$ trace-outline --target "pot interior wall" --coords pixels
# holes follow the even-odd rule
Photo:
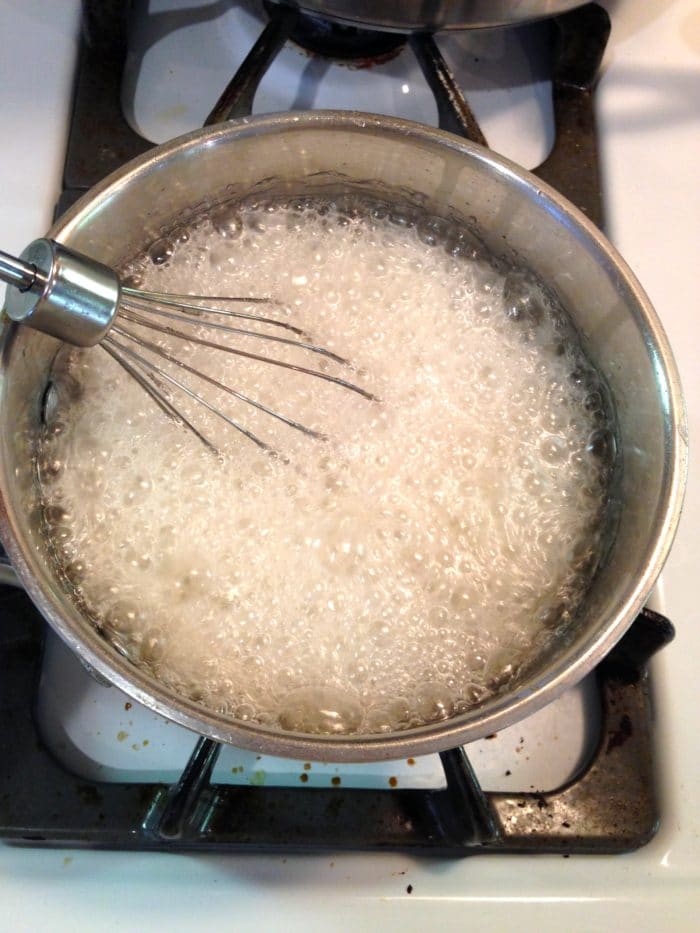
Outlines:
[[[267,730],[237,726],[173,696],[118,656],[80,615],[56,582],[38,525],[35,484],[31,466],[31,439],[39,420],[48,371],[58,344],[51,338],[7,327],[2,352],[0,418],[15,429],[2,435],[2,462],[7,546],[17,566],[39,608],[86,661],[156,709],[194,728],[242,745],[306,757],[323,745],[325,757],[338,759],[396,757],[409,747],[422,752],[485,734],[530,710],[533,694],[558,691],[591,668],[597,644],[611,644],[631,622],[658,571],[659,555],[670,543],[662,539],[677,499],[673,426],[677,414],[656,324],[645,316],[636,285],[592,232],[586,232],[569,208],[540,191],[536,183],[482,151],[439,134],[396,122],[349,116],[341,120],[320,114],[253,121],[185,138],[142,160],[86,196],[51,233],[76,249],[117,267],[171,227],[215,202],[270,186],[301,193],[340,175],[378,192],[399,188],[424,201],[430,211],[462,218],[493,252],[527,266],[558,296],[582,335],[585,350],[608,381],[617,413],[622,471],[616,492],[621,504],[616,538],[591,588],[573,637],[546,658],[515,694],[492,699],[481,708],[449,721],[402,734],[396,741],[383,735],[376,743],[330,738],[275,744],[275,735]]]

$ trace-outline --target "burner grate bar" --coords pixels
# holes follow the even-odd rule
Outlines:
[[[488,145],[485,137],[464,95],[442,55],[433,35],[425,33],[417,33],[410,36],[411,47],[435,99],[438,110],[439,128],[484,146]]]
[[[673,629],[667,619],[645,609],[618,646],[597,670],[603,713],[600,742],[591,764],[568,786],[549,794],[484,794],[461,747],[441,754],[448,786],[438,790],[261,787],[210,784],[210,774],[219,746],[208,738],[200,740],[177,785],[85,782],[64,769],[43,745],[32,712],[46,626],[23,591],[0,586],[0,838],[18,844],[175,851],[202,850],[254,852],[397,851],[442,856],[461,856],[483,852],[613,853],[632,850],[646,843],[658,828],[658,811],[652,756],[651,716],[646,657],[671,639]]]
[[[272,14],[269,22],[230,82],[203,125],[208,126],[236,118],[251,116],[255,94],[263,77],[290,35],[299,18],[299,11],[290,7],[282,6]]]

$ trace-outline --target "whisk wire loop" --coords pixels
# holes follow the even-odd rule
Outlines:
[[[327,357],[342,365],[349,365],[348,361],[327,349],[302,341],[256,331],[240,328],[205,320],[189,320],[181,314],[154,307],[149,307],[144,303],[133,302],[120,308],[119,315],[135,323],[144,324],[144,318],[136,313],[133,309],[155,315],[182,324],[195,325],[226,333],[244,337],[250,337],[299,348]]]
[[[163,379],[220,418],[252,441],[259,447],[270,453],[278,454],[278,452],[242,425],[223,412],[198,393],[160,367],[148,360],[141,354],[108,336],[103,340],[103,344],[127,356],[157,384],[159,379]],[[189,424],[177,407],[170,405],[181,420]],[[215,453],[220,454],[219,449],[205,438],[207,444]],[[197,432],[201,440],[205,436]]]
[[[318,439],[327,440],[328,436],[320,432],[313,430],[274,410],[254,399],[225,384],[205,373],[193,367],[169,353],[161,347],[116,324],[112,327],[112,332],[130,340],[136,344],[178,367],[203,380],[216,388],[225,392],[245,403],[308,435]]]
[[[154,384],[149,383],[145,376],[129,363],[107,337],[103,339],[102,347],[151,398],[169,419],[176,423],[184,426],[189,430],[211,451],[218,456],[220,452],[218,448],[210,442],[206,436],[173,405],[169,401],[165,395],[162,388],[158,389],[156,380],[151,376]]]
[[[151,291],[142,291],[129,287],[122,286],[122,296],[126,295],[127,301],[122,297],[122,307],[139,304],[144,305],[146,309],[161,305],[166,308],[176,308],[184,313],[190,312],[196,316],[210,314],[247,320],[282,328],[301,336],[309,338],[305,331],[291,323],[274,318],[242,311],[212,306],[209,302],[225,302],[270,303],[280,306],[280,302],[270,298],[255,298],[247,299],[240,297],[210,296],[170,294]],[[206,306],[194,303],[199,301],[207,302]]]
[[[32,242],[18,259],[0,251],[0,279],[11,286],[4,308],[11,319],[79,347],[100,346],[130,375],[168,417],[190,430],[210,450],[219,455],[220,451],[175,403],[165,383],[214,414],[265,451],[281,456],[273,447],[145,354],[149,354],[315,439],[327,439],[327,435],[306,426],[197,369],[140,333],[144,329],[217,351],[316,378],[357,394],[369,401],[378,401],[376,396],[353,382],[323,370],[324,361],[314,368],[224,342],[227,337],[240,338],[248,348],[255,341],[273,344],[286,351],[318,355],[340,366],[351,368],[350,362],[330,349],[317,345],[303,329],[279,318],[219,305],[245,304],[283,306],[277,299],[266,296],[203,296],[143,290],[121,283],[114,270],[55,241],[43,238]],[[209,319],[213,316],[249,322],[290,332],[295,338]],[[202,330],[218,333],[222,343],[202,336]],[[136,332],[123,322],[136,326]]]
[[[134,320],[134,316],[120,312],[121,316],[130,321],[144,327],[206,347],[223,352],[264,363],[318,378],[354,392],[371,401],[378,401],[377,397],[363,388],[340,377],[283,360],[243,350],[239,348],[211,341],[199,336],[181,331],[167,325],[158,324],[147,320],[137,315],[138,320]],[[253,336],[260,336],[254,332]]]

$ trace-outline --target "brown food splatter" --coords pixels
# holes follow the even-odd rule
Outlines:
[[[397,786],[398,785],[398,781],[396,777],[395,776],[391,776],[388,781],[389,785],[393,788]]]
[[[617,729],[610,732],[605,754],[609,754],[614,749],[621,746],[632,736],[633,730],[632,722],[628,714],[624,714],[621,718]]]
[[[331,778],[331,784],[334,786],[339,786],[341,783],[341,779],[339,776],[335,776]]]
[[[414,766],[415,764],[416,763],[414,758],[410,757],[407,760],[407,764],[410,766]]]
[[[132,707],[132,703],[128,702],[126,702],[124,707],[125,711],[129,711]]]
[[[306,773],[301,773],[299,776],[300,782],[304,783],[308,782],[308,774]]]

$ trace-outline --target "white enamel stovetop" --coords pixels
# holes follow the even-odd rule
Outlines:
[[[283,929],[417,929],[626,930],[696,930],[700,898],[700,712],[697,697],[700,633],[696,557],[700,550],[700,461],[692,457],[684,516],[656,603],[677,625],[677,640],[654,661],[663,810],[660,832],[651,844],[633,855],[606,857],[474,857],[459,861],[413,859],[397,855],[227,857],[21,849],[0,845],[0,930]],[[613,36],[598,97],[609,235],[638,274],[665,325],[680,368],[687,400],[691,440],[700,435],[700,330],[696,298],[700,232],[700,4],[695,0],[606,0],[613,17]],[[17,250],[48,227],[59,185],[77,40],[78,0],[0,0],[0,247]],[[381,104],[357,75],[346,71],[331,100],[324,89],[312,99],[291,77],[277,88],[266,78],[255,109],[279,109],[291,106],[362,106],[431,121],[434,114],[419,82],[395,72]],[[142,73],[174,64],[159,76],[165,97],[157,106],[135,86],[131,113],[140,128],[158,142],[195,125],[207,112],[195,91],[174,91],[176,72],[195,39],[180,29],[144,58]],[[529,167],[542,158],[547,134],[533,133],[542,109],[519,90],[504,98],[490,92],[486,77],[472,102],[494,146]],[[200,7],[218,36],[201,68],[211,71],[228,68],[228,3],[151,1],[151,7]],[[255,37],[256,24],[243,16],[238,25]],[[535,102],[547,88],[534,84]],[[293,67],[289,55],[281,67]]]

